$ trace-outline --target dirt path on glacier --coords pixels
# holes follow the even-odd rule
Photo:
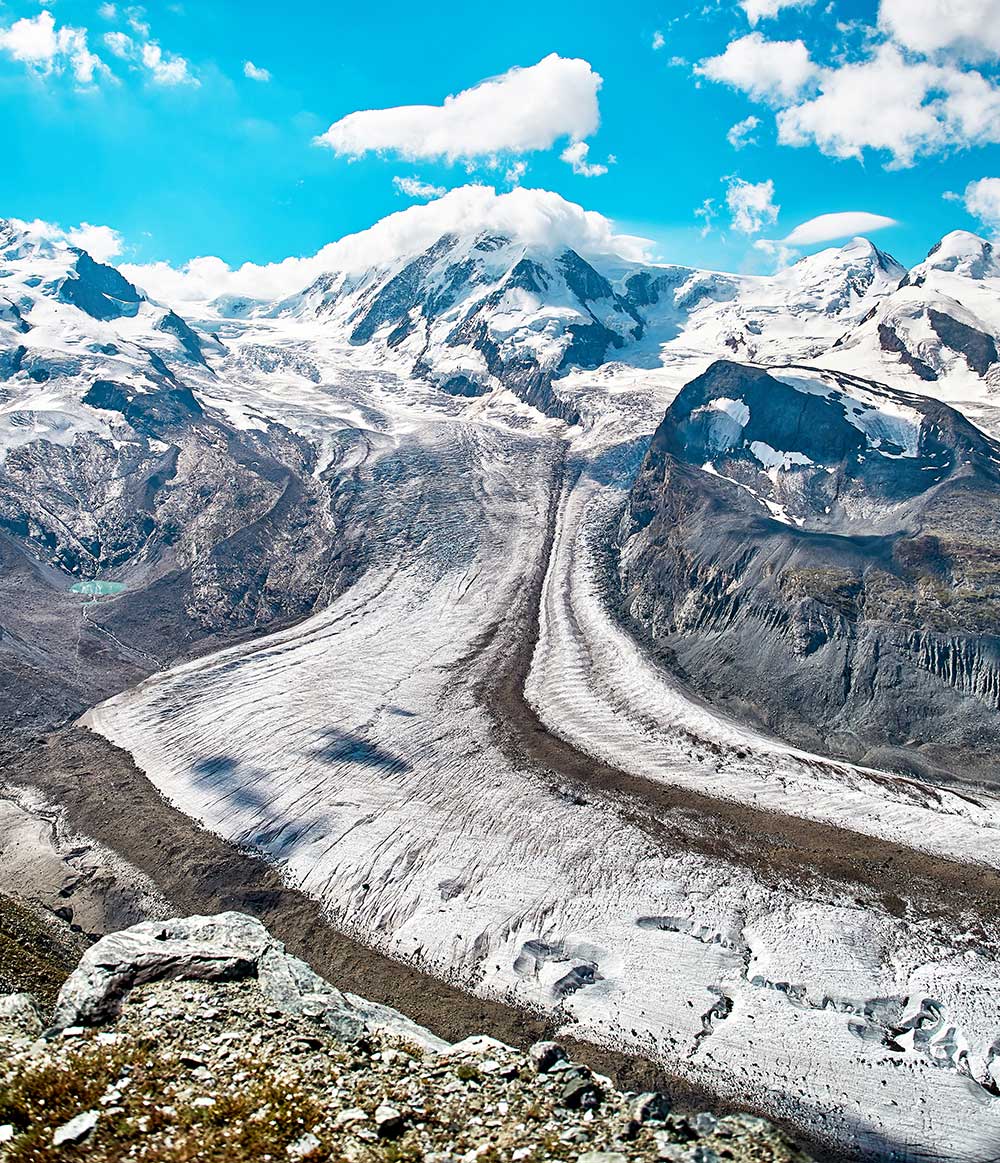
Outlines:
[[[667,853],[691,851],[746,867],[766,882],[780,880],[805,889],[811,879],[833,880],[869,902],[878,901],[893,916],[966,922],[971,926],[1000,921],[1000,870],[946,859],[834,825],[753,807],[634,775],[584,753],[547,727],[525,698],[526,681],[539,637],[542,593],[554,546],[559,502],[566,484],[564,463],[554,476],[543,552],[526,584],[515,622],[508,619],[481,638],[482,651],[493,655],[478,697],[492,718],[501,747],[511,762],[551,779],[583,800],[599,797],[612,805]],[[722,747],[703,741],[701,747],[715,748],[722,763],[726,753]]]

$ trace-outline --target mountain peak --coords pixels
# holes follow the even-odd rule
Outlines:
[[[970,231],[958,230],[947,233],[929,252],[927,258],[919,269],[948,271],[978,279],[989,277],[1000,277],[1000,260],[993,245],[989,241]]]

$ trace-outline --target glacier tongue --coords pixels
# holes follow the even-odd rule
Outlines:
[[[392,438],[355,464],[372,496],[361,516],[373,557],[361,579],[322,613],[289,630],[165,671],[89,712],[86,723],[126,749],[171,801],[224,837],[267,853],[295,883],[324,901],[335,923],[374,946],[485,994],[552,1011],[573,1033],[663,1061],[686,1078],[797,1124],[823,1140],[869,1152],[903,1141],[928,1158],[985,1159],[1000,1130],[1000,1106],[991,1083],[1000,967],[983,948],[888,911],[877,895],[813,871],[803,881],[703,849],[688,850],[645,821],[627,796],[579,788],[520,759],[505,738],[495,682],[531,628],[530,593],[537,568],[547,568],[527,697],[550,731],[651,781],[710,792],[763,809],[805,814],[939,853],[1000,865],[996,839],[1000,804],[950,795],[795,752],[725,720],[688,699],[610,623],[601,601],[599,545],[645,442],[610,443],[594,431],[572,440],[512,409],[444,423],[418,391],[406,405],[375,392],[383,412],[369,422]],[[936,1001],[940,1033],[917,1042],[905,1008],[918,993]],[[340,413],[362,384],[345,364],[330,410]]]

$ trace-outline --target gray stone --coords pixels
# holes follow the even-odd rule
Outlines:
[[[263,995],[282,1013],[313,1018],[341,1041],[355,1041],[367,1031],[381,1031],[404,1037],[431,1051],[442,1052],[450,1045],[395,1010],[337,990],[275,940],[259,920],[232,911],[212,916],[142,923],[103,938],[88,949],[60,992],[53,1021],[58,1028],[99,1024],[113,1019],[134,986],[165,979],[229,981],[256,977]]]
[[[648,1092],[639,1095],[631,1105],[631,1117],[639,1123],[660,1122],[664,1121],[671,1112],[671,1105],[667,1097],[658,1092]]]
[[[43,1030],[44,1024],[36,1001],[32,995],[27,993],[0,995],[0,1028],[27,1037],[37,1037]]]
[[[80,1113],[56,1129],[53,1135],[52,1143],[53,1147],[82,1142],[95,1128],[99,1119],[98,1112],[92,1110]]]
[[[599,1106],[603,1097],[603,1093],[600,1087],[594,1080],[588,1071],[582,1068],[576,1068],[566,1076],[561,1095],[561,1103],[569,1109],[592,1110]]]
[[[397,1108],[387,1103],[381,1103],[373,1115],[378,1138],[387,1139],[397,1138],[404,1132],[406,1124],[406,1115]]]
[[[529,1050],[529,1055],[540,1073],[549,1073],[558,1063],[567,1061],[568,1056],[563,1048],[557,1043],[553,1041],[540,1041],[533,1044]]]

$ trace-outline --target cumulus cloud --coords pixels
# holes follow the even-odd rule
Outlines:
[[[756,102],[775,107],[779,143],[796,147],[812,145],[831,157],[862,159],[866,150],[884,153],[891,168],[907,167],[923,156],[1000,141],[1000,85],[959,58],[967,28],[973,28],[968,13],[982,2],[1000,13],[1000,0],[898,0],[882,0],[881,31],[862,27],[866,45],[860,53],[825,66],[815,61],[803,41],[769,41],[758,31],[732,41],[722,54],[702,61],[695,71],[706,78],[738,88]],[[990,45],[995,32],[1000,45],[1000,23],[984,34],[983,45]],[[957,20],[933,20],[934,13],[949,15],[954,9]]]
[[[300,291],[321,274],[332,271],[360,271],[376,263],[391,262],[426,249],[444,233],[459,230],[472,236],[484,231],[521,238],[526,244],[555,248],[571,247],[584,255],[616,255],[636,262],[648,259],[653,244],[649,240],[617,233],[612,221],[597,213],[587,211],[550,191],[518,188],[502,195],[487,186],[469,185],[454,189],[439,199],[394,213],[360,234],[350,235],[321,249],[316,255],[266,265],[246,264],[234,270],[217,257],[197,257],[178,270],[165,263],[121,266],[123,273],[154,297],[164,302],[205,301],[225,294],[274,299]]]
[[[431,159],[468,160],[505,154],[520,154],[550,148],[560,137],[578,141],[592,135],[599,125],[598,91],[603,81],[586,60],[562,58],[553,53],[534,66],[512,70],[445,99],[442,105],[415,105],[353,112],[335,123],[314,141],[345,157],[359,157],[370,152],[389,152],[409,160]]]
[[[268,69],[255,65],[252,61],[248,60],[244,62],[243,71],[245,76],[250,79],[259,82],[266,83],[271,81],[271,74]]]
[[[104,34],[104,42],[106,46],[113,54],[121,59],[128,59],[135,55],[135,45],[131,37],[120,31],[114,31]]]
[[[755,234],[776,221],[781,207],[774,203],[774,183],[771,179],[755,184],[736,177],[729,178],[726,194],[726,203],[731,215],[733,228],[744,234]]]
[[[926,56],[943,53],[972,62],[982,61],[1000,57],[1000,0],[881,0],[878,18],[880,27],[905,48]]]
[[[515,186],[519,185],[525,174],[528,168],[527,162],[523,160],[515,160],[507,168],[505,174],[505,181],[510,185]]]
[[[110,77],[110,70],[88,47],[86,29],[67,26],[57,26],[55,19],[47,9],[34,16],[22,18],[0,30],[0,50],[43,75],[65,72],[68,68],[78,85],[91,86],[98,77]]]
[[[570,165],[574,174],[586,177],[602,176],[608,172],[608,166],[600,163],[591,163],[587,160],[590,146],[585,142],[580,141],[572,144],[562,151],[559,159]]]
[[[664,47],[666,42],[663,33],[660,31],[655,31],[652,38],[651,46],[654,51],[658,51]]]
[[[875,231],[898,225],[897,221],[890,217],[863,211],[846,211],[824,214],[810,219],[796,227],[783,239],[775,240],[777,244],[789,247],[802,247],[854,236],[868,234]]]
[[[894,44],[883,44],[866,60],[822,70],[818,80],[819,95],[814,98],[783,110],[777,116],[779,142],[795,146],[814,144],[823,152],[836,157],[861,159],[865,149],[887,152],[893,167],[911,166],[917,157],[946,149],[1000,141],[1000,90],[979,73],[907,58]]]
[[[31,233],[41,238],[54,242],[67,243],[72,246],[85,250],[98,262],[109,262],[122,252],[123,241],[121,235],[111,227],[82,222],[78,226],[66,229],[54,223],[39,219],[30,222],[17,219],[10,219],[17,228]]]
[[[166,86],[188,85],[197,86],[201,83],[192,73],[187,59],[176,54],[165,52],[157,42],[152,40],[138,41],[124,32],[116,30],[104,34],[104,45],[119,59],[129,62],[133,67],[145,71],[154,84]],[[147,33],[149,28],[136,18],[129,21],[135,31],[145,29]]]
[[[732,126],[727,133],[727,139],[732,148],[739,150],[747,146],[756,144],[754,133],[760,125],[760,120],[755,115],[750,115]]]
[[[191,74],[189,63],[183,56],[164,52],[156,42],[148,41],[141,47],[141,62],[148,71],[153,83],[165,86],[190,85],[196,86],[201,83]]]
[[[969,183],[965,190],[963,200],[966,210],[994,233],[1000,235],[1000,178],[988,177]]]
[[[740,6],[744,11],[750,24],[755,26],[761,19],[774,18],[783,10],[790,8],[804,8],[812,5],[816,0],[739,0]]]
[[[443,187],[438,187],[414,177],[395,176],[392,181],[397,192],[410,198],[423,199],[429,199],[441,197],[448,191]]]
[[[694,71],[712,80],[728,84],[744,92],[754,100],[776,104],[791,103],[816,79],[817,69],[803,40],[769,41],[758,31],[729,43],[724,53],[701,62]]]

